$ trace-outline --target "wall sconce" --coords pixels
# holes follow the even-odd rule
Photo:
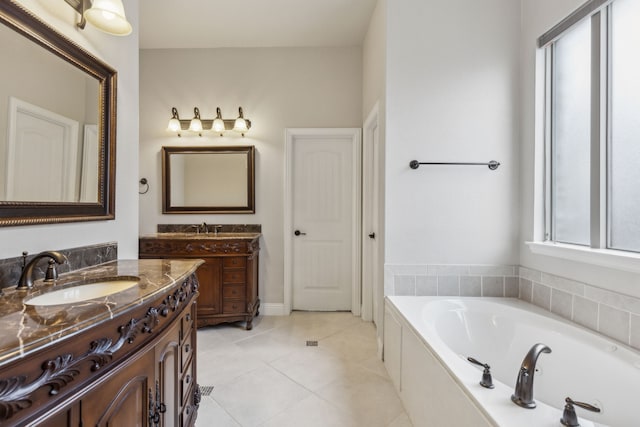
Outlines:
[[[65,0],[73,9],[81,15],[80,22],[76,23],[80,29],[84,29],[87,21],[100,30],[111,35],[124,36],[129,35],[132,31],[132,27],[126,18],[123,5],[121,0]]]
[[[194,115],[193,119],[189,120],[180,119],[177,109],[173,106],[172,111],[172,115],[167,126],[167,130],[171,132],[176,132],[178,136],[181,136],[181,132],[186,130],[194,132],[201,136],[204,131],[211,131],[220,134],[221,137],[225,131],[232,130],[239,133],[244,137],[245,133],[251,128],[251,120],[244,118],[242,107],[239,107],[239,116],[235,119],[223,119],[220,108],[216,108],[216,117],[213,119],[202,119],[198,107],[194,107]]]

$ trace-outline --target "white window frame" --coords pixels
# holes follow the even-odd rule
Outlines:
[[[536,160],[544,162],[538,169],[544,182],[542,199],[544,215],[538,228],[542,228],[543,233],[537,233],[534,241],[525,243],[533,253],[633,272],[640,272],[640,253],[636,252],[609,249],[609,225],[607,220],[609,205],[607,198],[610,193],[609,182],[609,161],[608,156],[610,140],[610,98],[608,92],[610,86],[610,62],[606,56],[610,50],[610,35],[611,23],[610,4],[615,0],[590,0],[538,39],[539,53],[537,57],[543,64],[537,67],[537,72],[543,73],[543,79],[538,78],[538,82],[543,83],[543,95],[535,99],[544,101],[541,109],[539,105],[537,111],[543,116],[542,125],[536,128],[542,135],[543,143],[536,146],[543,149],[544,155],[536,156]],[[591,21],[591,130],[590,213],[591,219],[590,246],[556,242],[552,240],[551,173],[551,75],[553,59],[553,43],[577,23],[587,19]]]

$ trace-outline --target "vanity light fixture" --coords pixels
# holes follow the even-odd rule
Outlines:
[[[239,107],[239,115],[237,119],[235,120],[233,130],[237,132],[242,134],[244,137],[244,133],[248,131],[248,126],[247,121],[243,116],[243,111],[242,107]]]
[[[220,107],[216,108],[216,117],[213,119],[202,119],[198,107],[194,107],[194,118],[190,120],[186,120],[180,119],[177,109],[173,106],[172,111],[172,116],[169,121],[167,128],[169,132],[176,132],[178,136],[181,136],[181,132],[187,130],[194,132],[201,136],[203,132],[210,131],[217,133],[221,136],[227,131],[232,130],[239,133],[243,136],[251,127],[251,120],[244,118],[242,107],[239,107],[239,117],[236,119],[223,119]]]
[[[221,115],[221,111],[219,107],[216,108],[216,113],[217,115],[212,124],[212,130],[217,133],[218,133],[222,136],[223,133],[225,129],[225,125]]]
[[[173,132],[177,132],[180,137],[181,125],[177,109],[176,108],[172,108],[172,117],[169,121],[168,125],[167,130]]]
[[[129,35],[132,31],[132,27],[126,18],[122,0],[65,0],[73,9],[81,15],[80,22],[76,23],[80,29],[84,29],[87,21],[100,30],[111,35],[124,36]]]
[[[199,133],[199,136],[201,136],[201,132],[203,131],[203,127],[202,122],[200,117],[200,113],[198,107],[194,107],[194,118],[190,120],[189,129],[190,131]]]

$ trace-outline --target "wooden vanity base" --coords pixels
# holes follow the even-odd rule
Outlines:
[[[199,289],[197,323],[197,328],[224,323],[242,321],[246,322],[246,329],[251,331],[254,318],[259,315],[260,301],[258,295],[259,233],[246,233],[246,237],[239,237],[239,232],[228,238],[212,235],[190,236],[186,233],[158,233],[157,235],[139,238],[139,258],[198,258],[204,260],[204,264],[200,266],[196,273],[200,285]]]

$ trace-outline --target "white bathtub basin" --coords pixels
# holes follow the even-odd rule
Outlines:
[[[399,316],[450,374],[452,378],[489,419],[489,424],[509,426],[559,426],[565,397],[597,405],[603,412],[597,414],[576,408],[582,426],[605,425],[625,427],[640,425],[640,416],[635,406],[640,396],[640,353],[575,325],[525,302],[503,298],[474,298],[394,297],[387,298],[387,304],[394,315]],[[526,353],[535,343],[544,343],[552,349],[552,354],[540,354],[534,380],[534,398],[539,406],[534,409],[521,408],[510,401],[519,368]],[[496,389],[490,390],[480,387],[481,369],[467,362],[468,355],[490,365]]]
[[[25,304],[35,306],[46,306],[70,304],[106,297],[123,291],[137,285],[140,278],[109,278],[104,280],[100,281],[63,288],[36,296],[26,301]]]

